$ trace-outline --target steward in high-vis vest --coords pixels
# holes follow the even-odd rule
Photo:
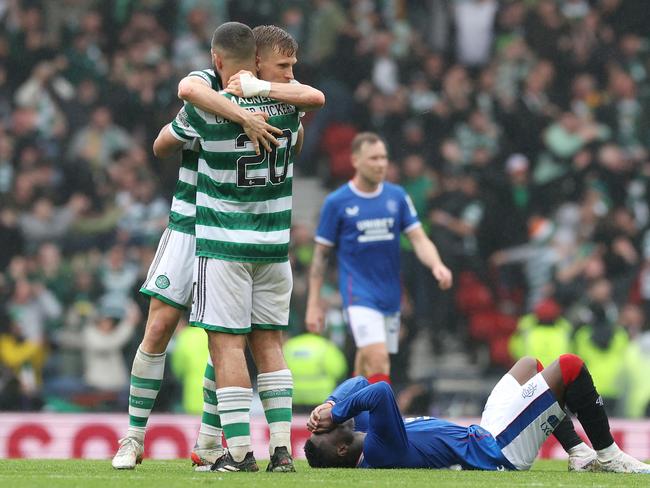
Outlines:
[[[560,307],[554,299],[544,299],[536,306],[533,313],[527,314],[521,317],[517,325],[517,329],[510,339],[509,344],[509,351],[513,359],[517,360],[525,356],[531,356],[539,359],[545,367],[562,354],[571,352],[571,338],[574,327],[562,316]]]
[[[309,407],[308,412],[314,406],[322,403],[336,386],[339,381],[343,379],[347,371],[347,365],[345,357],[335,344],[327,339],[318,335],[306,333],[291,338],[284,344],[283,349],[286,362],[293,375],[294,386],[293,393],[293,407]]]
[[[592,306],[593,318],[590,324],[582,326],[576,333],[574,337],[574,347],[575,353],[581,356],[591,373],[595,385],[602,397],[606,400],[605,405],[611,412],[615,407],[616,401],[621,395],[620,377],[623,369],[623,359],[629,343],[628,335],[625,329],[609,319],[603,308],[599,306]]]

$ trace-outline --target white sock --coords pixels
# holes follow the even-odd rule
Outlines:
[[[606,462],[610,461],[616,457],[621,451],[615,442],[609,446],[603,449],[596,451],[598,460],[602,462]]]
[[[146,353],[140,346],[137,351],[133,362],[130,380],[129,411],[129,428],[126,436],[136,438],[142,443],[144,440],[146,425],[160,388],[164,371],[166,353],[156,354]]]
[[[253,392],[252,388],[234,387],[224,387],[216,390],[216,396],[218,400],[218,407],[224,434],[228,445],[228,450],[235,461],[239,462],[243,460],[248,452],[252,450],[250,434],[250,408],[252,400]]]
[[[592,454],[593,450],[583,442],[581,442],[581,443],[569,449],[568,452],[570,455],[587,456],[591,454]]]

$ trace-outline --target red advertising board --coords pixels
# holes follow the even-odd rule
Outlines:
[[[0,415],[0,458],[80,458],[103,459],[110,458],[116,449],[118,440],[126,431],[128,416],[121,414],[90,414],[6,413]],[[145,456],[150,458],[167,459],[188,457],[195,440],[199,421],[197,417],[185,415],[165,415],[152,415],[147,431]],[[617,443],[630,454],[641,459],[650,459],[650,421],[629,421],[612,419],[610,423]],[[268,429],[263,416],[252,418],[251,433],[255,455],[260,459],[268,458]],[[306,416],[294,416],[292,432],[293,451],[296,458],[304,457],[302,447],[308,435],[305,426]],[[541,449],[540,458],[567,458],[560,446],[552,436]],[[455,419],[459,423],[467,425],[478,419]],[[579,428],[579,433],[585,437]]]

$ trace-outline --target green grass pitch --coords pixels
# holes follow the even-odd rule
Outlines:
[[[258,486],[267,488],[368,487],[424,487],[433,488],[456,487],[488,488],[511,487],[572,487],[650,487],[650,475],[643,475],[600,473],[567,473],[567,461],[538,461],[530,472],[496,472],[417,470],[396,470],[310,469],[305,461],[297,461],[297,473],[197,473],[193,471],[188,460],[153,461],[147,460],[133,471],[115,471],[110,465],[110,461],[70,460],[0,460],[0,487],[13,488],[39,487],[52,488],[136,487],[141,488],[185,488],[197,486],[249,487]],[[266,468],[266,460],[259,462],[261,469]]]

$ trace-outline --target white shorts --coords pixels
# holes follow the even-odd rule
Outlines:
[[[195,258],[195,236],[167,228],[161,238],[154,258],[151,264],[145,281],[141,288],[140,292],[160,300],[176,308],[185,310],[189,307],[192,291],[194,262]]]
[[[359,348],[378,343],[385,343],[389,353],[394,354],[398,352],[399,343],[400,317],[399,312],[392,314],[386,315],[379,311],[365,306],[351,306],[346,309],[346,317],[353,335],[357,348]]]
[[[212,331],[239,334],[249,333],[252,329],[283,330],[288,326],[290,300],[292,288],[292,274],[289,262],[266,264],[235,262],[203,257],[196,257],[194,269],[194,291],[189,324]]]
[[[560,406],[541,373],[538,373],[526,383],[521,386],[511,374],[504,375],[491,392],[483,412],[480,425],[493,435],[505,457],[519,470],[529,470],[535,460],[541,446],[565,416],[565,412]]]

